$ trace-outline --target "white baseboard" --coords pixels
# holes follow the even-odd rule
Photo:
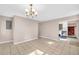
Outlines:
[[[43,36],[40,36],[40,38],[46,38],[52,40],[59,40],[57,39],[51,38]]]
[[[20,41],[20,42],[14,42],[14,45],[17,45],[18,44],[34,40],[36,39],[29,39],[29,40]],[[37,38],[36,38],[37,39]]]
[[[43,36],[39,36],[42,38],[44,38],[52,40],[51,38]]]
[[[0,44],[9,43],[13,41],[2,41],[4,42],[0,42]]]
[[[45,38],[49,39],[49,38],[44,36],[40,36],[41,38]]]

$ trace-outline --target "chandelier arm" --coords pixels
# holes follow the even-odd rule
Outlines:
[[[30,8],[27,12],[26,10],[26,16],[31,16],[33,19],[33,16],[37,16],[37,14],[35,13],[37,13],[35,9],[33,9],[33,4],[30,4],[29,7]]]

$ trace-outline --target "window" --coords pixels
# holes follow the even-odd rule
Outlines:
[[[62,30],[63,28],[63,24],[59,24],[59,30]]]
[[[12,21],[8,20],[6,20],[6,29],[11,30],[12,28]]]

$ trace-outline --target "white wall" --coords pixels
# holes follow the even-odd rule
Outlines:
[[[14,43],[15,44],[23,42],[28,41],[35,39],[39,38],[38,37],[38,33],[40,37],[43,37],[56,40],[60,38],[58,38],[59,26],[59,22],[62,20],[62,21],[65,19],[61,18],[63,19],[59,19],[50,21],[42,22],[38,24],[39,23],[36,21],[32,20],[17,16],[16,15],[13,19],[13,29],[11,30],[6,30],[6,22],[5,24],[6,20],[12,20],[12,18],[1,16],[0,17],[0,42],[13,41]],[[77,24],[78,29],[77,32],[78,30],[77,35],[78,39],[79,37],[79,20]],[[38,26],[39,24],[39,32],[38,30]],[[70,18],[66,19],[64,20],[70,20],[68,19]],[[59,21],[57,20],[61,20]],[[71,21],[71,18],[70,19]]]
[[[38,38],[38,23],[39,22],[28,19],[22,18],[24,17],[15,16],[13,22],[13,34],[14,44],[16,44],[28,41],[33,40]]]
[[[67,36],[68,36],[68,22],[66,21],[60,21],[59,24],[62,24],[62,30],[59,31],[60,34],[62,31],[66,31],[67,32],[62,35]]]
[[[59,30],[58,25],[59,27],[58,21],[47,21],[49,22],[44,22],[40,23],[40,27],[39,25],[40,29],[40,37],[49,38],[50,39],[57,40],[58,38],[58,32]]]
[[[3,16],[0,16],[0,43],[10,42],[13,40],[12,37],[13,39],[12,34],[12,30],[6,30],[6,20],[12,20],[12,18]]]
[[[78,21],[78,36],[77,36],[79,40],[79,19]]]
[[[39,30],[40,35],[38,36],[51,39],[56,40],[56,39],[59,40],[58,34],[59,30],[59,23],[63,21],[65,22],[66,21],[71,21],[78,20],[77,25],[78,29],[76,29],[76,34],[79,39],[79,22],[78,18],[79,20],[79,15],[74,15],[76,16],[63,17],[64,18],[55,19],[53,20],[40,23],[40,27],[39,25],[40,29],[40,32]],[[67,26],[66,25],[66,27],[67,27]]]
[[[79,40],[79,19],[76,24],[77,24],[76,27],[76,35]]]

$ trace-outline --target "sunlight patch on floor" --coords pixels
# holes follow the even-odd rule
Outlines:
[[[50,44],[48,45],[51,45],[55,43],[50,41],[46,43]]]
[[[49,55],[44,53],[44,52],[37,49],[37,50],[34,51],[29,54],[30,55]]]

